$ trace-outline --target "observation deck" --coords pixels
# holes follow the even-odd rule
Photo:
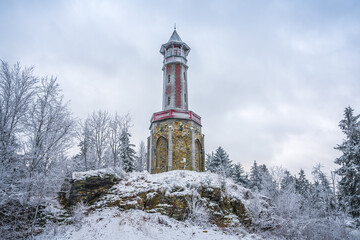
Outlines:
[[[186,119],[191,120],[195,122],[201,126],[201,117],[193,112],[191,111],[184,111],[171,109],[169,110],[163,111],[154,113],[151,118],[150,121],[151,125],[153,122],[160,121],[166,119],[172,119],[170,118],[177,119]]]

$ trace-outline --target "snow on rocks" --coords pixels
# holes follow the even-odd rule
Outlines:
[[[73,172],[72,176],[72,180],[77,181],[81,180],[85,180],[87,178],[95,176],[102,177],[106,175],[113,175],[117,177],[122,177],[123,175],[123,171],[120,171],[108,168],[103,168],[105,169],[91,170],[83,172]]]

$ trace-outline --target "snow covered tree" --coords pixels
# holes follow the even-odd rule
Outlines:
[[[33,227],[38,214],[40,206],[44,204],[46,196],[54,197],[56,192],[60,189],[61,183],[65,176],[66,151],[71,148],[73,143],[74,131],[74,121],[66,103],[63,103],[63,97],[60,95],[61,91],[57,83],[55,78],[43,78],[36,97],[27,115],[26,131],[25,132],[28,137],[26,145],[26,152],[24,162],[26,169],[26,177],[25,181],[26,199],[27,203],[35,208]]]
[[[26,132],[29,137],[28,146],[25,163],[30,177],[41,172],[43,173],[49,170],[54,162],[54,160],[58,158],[59,154],[63,153],[71,147],[73,136],[74,122],[68,109],[67,105],[63,103],[62,97],[60,94],[60,90],[55,78],[48,79],[44,78],[38,92],[36,100],[33,104],[32,107],[27,116],[28,120],[26,126]]]
[[[89,126],[89,118],[84,121],[84,123],[80,123],[80,130],[77,135],[77,139],[80,141],[78,145],[80,148],[80,154],[75,157],[81,159],[79,160],[81,161],[76,164],[79,165],[76,169],[77,170],[84,171],[82,170],[87,171],[91,169],[95,169],[94,158],[93,153],[94,145],[92,135],[93,134]]]
[[[2,169],[9,167],[10,169],[12,163],[17,161],[19,159],[15,156],[18,152],[19,142],[19,135],[24,129],[23,121],[24,121],[29,107],[36,92],[36,85],[38,81],[37,77],[33,75],[33,67],[29,68],[21,68],[19,63],[16,64],[11,68],[8,63],[1,61],[0,72],[0,158]]]
[[[232,178],[235,183],[240,184],[244,186],[248,186],[248,178],[243,169],[242,165],[239,163],[235,164],[234,163],[233,169]]]
[[[277,194],[277,187],[276,183],[273,179],[266,165],[264,164],[260,165],[259,166],[255,160],[254,163],[250,170],[249,187],[249,188],[258,190],[259,191],[263,194],[271,198],[276,194]]]
[[[88,117],[88,121],[90,130],[92,133],[92,141],[94,145],[96,156],[96,168],[100,168],[106,165],[106,161],[104,159],[104,155],[107,149],[108,149],[109,139],[109,123],[110,119],[109,115],[107,111],[102,111],[98,110],[100,111],[95,112],[94,111],[90,117]]]
[[[130,139],[131,135],[129,131],[131,120],[130,116],[126,115],[123,119],[122,124],[122,132],[120,138],[121,145],[120,146],[120,161],[122,165],[122,169],[126,172],[133,172],[135,169],[135,159],[136,153],[134,149],[133,149],[135,145],[130,143]]]
[[[314,209],[317,210],[317,215],[324,217],[329,216],[334,209],[335,205],[334,196],[333,196],[329,181],[326,176],[321,169],[320,163],[313,168],[313,170],[314,182],[311,193],[312,200]]]
[[[335,149],[336,149],[342,152],[342,156],[341,156],[335,160],[335,163],[340,165],[340,168],[336,172],[337,175],[340,176],[340,180],[338,184],[339,188],[338,199],[339,197],[339,205],[354,217],[360,217],[360,130],[359,115],[354,115],[354,110],[350,107],[346,107],[344,114],[344,119],[340,121],[339,126],[342,131],[345,135],[345,138],[342,144],[338,145]]]
[[[277,184],[276,183],[273,179],[268,169],[265,164],[259,166],[260,171],[261,183],[260,187],[261,193],[268,197],[273,198],[278,194]]]
[[[121,145],[122,124],[122,118],[116,113],[114,117],[110,119],[109,124],[109,142],[113,167],[114,168],[118,167],[120,165],[119,160],[119,153]]]
[[[213,167],[215,167],[213,163],[213,152],[210,154],[206,154],[206,158],[205,165],[206,170],[211,172],[215,172],[215,168]]]
[[[253,165],[250,170],[249,185],[249,186],[252,190],[254,188],[261,189],[261,174],[260,169],[255,160],[253,164]]]
[[[298,176],[295,180],[295,187],[297,192],[303,196],[306,197],[309,195],[310,186],[310,182],[306,178],[305,173],[303,169],[301,169],[299,173],[299,178]]]
[[[0,166],[1,173],[0,198],[0,234],[9,238],[16,239],[24,238],[35,231],[35,226],[41,208],[51,199],[56,198],[56,193],[59,189],[65,174],[67,161],[66,152],[72,145],[74,123],[67,104],[63,102],[60,89],[55,78],[43,77],[39,85],[38,78],[32,75],[32,68],[26,68],[22,70],[18,63],[12,70],[6,63],[2,62],[0,73]]]
[[[24,186],[24,180],[26,177],[26,167],[24,164],[24,152],[22,139],[24,136],[26,117],[37,91],[38,78],[33,73],[33,67],[27,68],[22,68],[18,62],[12,68],[8,63],[1,60],[0,63],[0,184],[0,235],[4,237],[15,239],[24,238],[24,232],[28,223],[28,215],[24,213],[27,203],[22,204],[26,192]]]
[[[292,176],[288,170],[285,170],[284,172],[284,176],[282,180],[281,181],[281,189],[282,191],[289,190],[290,190],[290,189],[295,191],[295,185],[296,181],[294,176]]]
[[[231,159],[230,161],[229,156],[222,147],[218,147],[214,155],[208,155],[207,164],[207,169],[213,172],[225,175],[226,177],[230,177],[232,173],[232,169],[233,165]]]
[[[137,171],[144,171],[145,168],[146,170],[146,157],[147,159],[146,153],[147,155],[144,141],[141,141],[138,148],[138,151],[136,159],[137,159],[136,168]]]
[[[281,181],[284,176],[284,173],[285,169],[281,166],[275,166],[270,168],[270,172],[272,179],[276,185],[277,190],[280,190],[281,186]]]

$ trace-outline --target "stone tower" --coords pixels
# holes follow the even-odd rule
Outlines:
[[[163,65],[163,86],[162,111],[153,114],[150,121],[150,137],[148,137],[148,171],[151,173],[158,173],[173,170],[187,170],[204,171],[205,167],[204,142],[204,136],[201,131],[201,117],[193,112],[188,110],[187,69],[187,57],[190,51],[190,47],[186,43],[182,41],[175,28],[168,42],[161,46],[160,53],[164,56]]]

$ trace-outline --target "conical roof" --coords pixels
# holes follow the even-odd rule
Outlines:
[[[171,36],[168,42],[182,42],[182,41],[176,30],[175,29]]]
[[[190,47],[184,42],[182,40],[176,30],[175,28],[168,42],[162,45],[160,49],[160,53],[164,55],[165,53],[165,49],[169,46],[170,46],[175,43],[175,44],[179,44],[182,45],[182,46],[185,51],[186,57],[190,50]]]

